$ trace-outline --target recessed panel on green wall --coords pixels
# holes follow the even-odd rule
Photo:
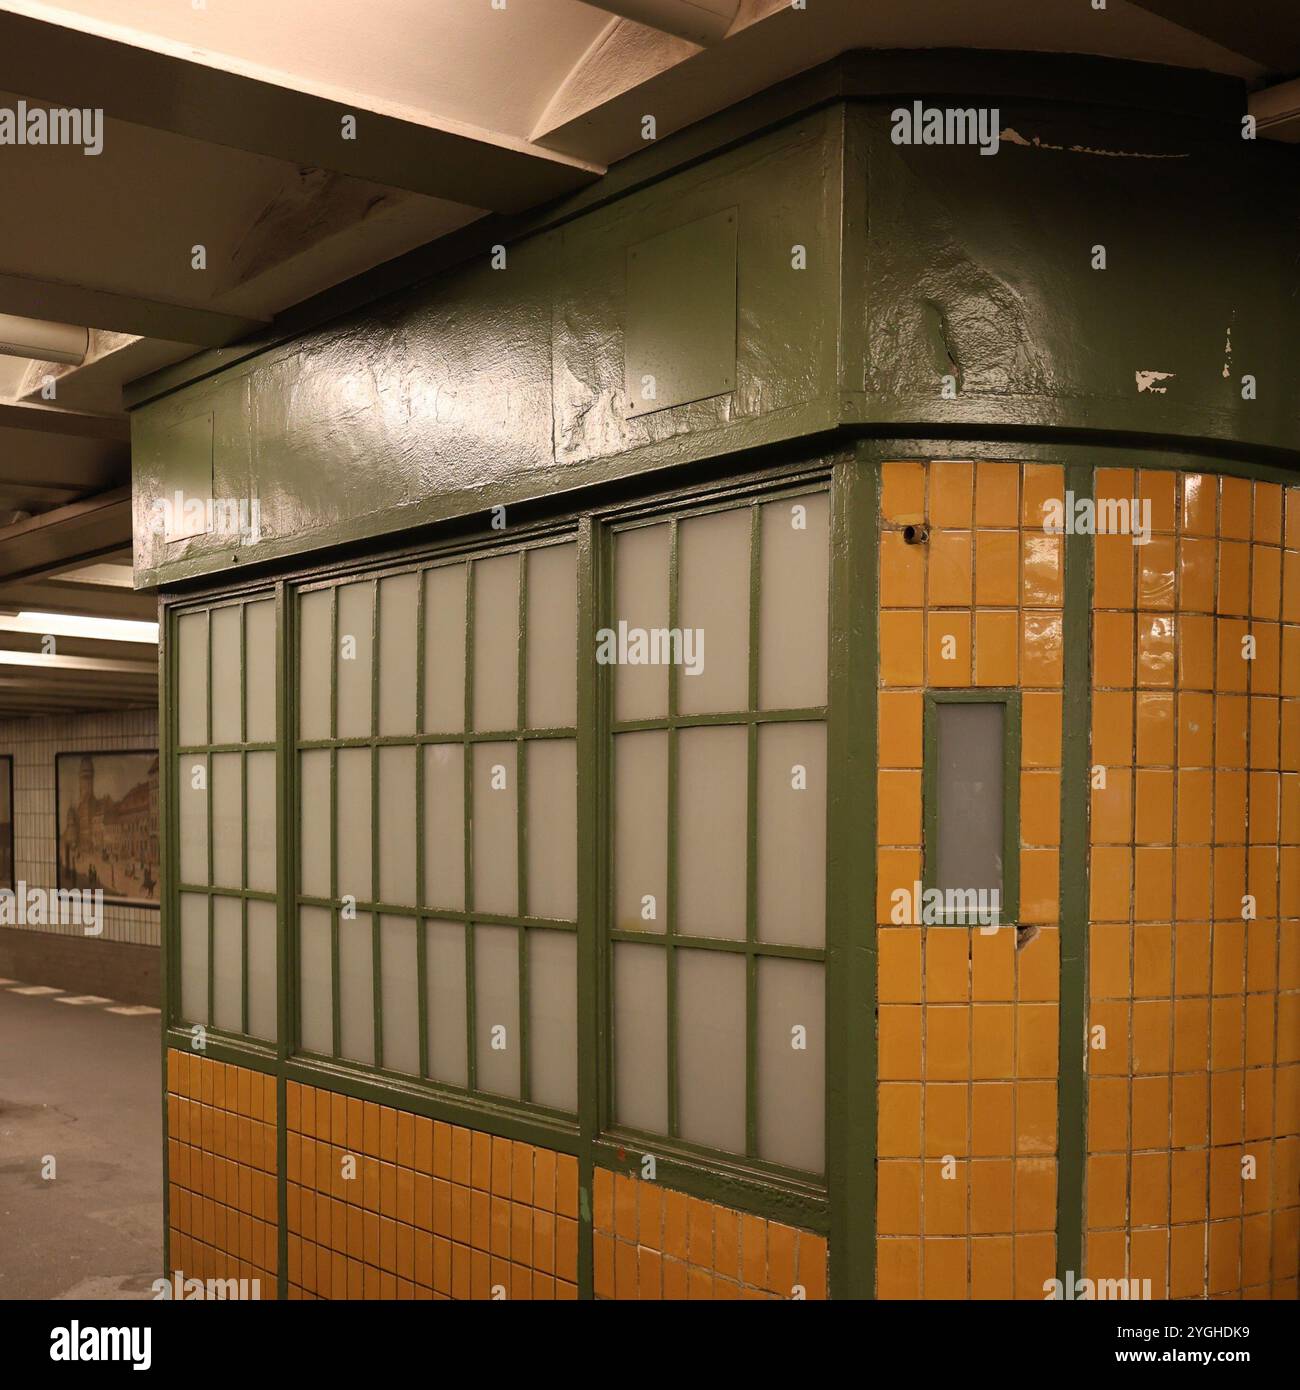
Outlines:
[[[170,495],[166,495],[164,538],[168,543],[207,533],[212,528],[213,460],[214,416],[210,411],[179,421],[165,434],[164,443],[167,470],[172,487]]]
[[[737,209],[732,207],[628,247],[625,341],[625,383],[629,415],[640,415],[728,393],[736,384],[737,252]]]

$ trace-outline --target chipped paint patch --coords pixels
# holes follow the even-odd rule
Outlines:
[[[1222,371],[1222,375],[1225,380],[1229,378],[1232,351],[1231,330],[1230,325],[1226,331],[1226,339],[1224,348],[1225,358]]]
[[[1012,144],[1039,149],[1088,154],[1096,156],[1155,160],[1182,159],[1190,157],[1189,153],[1156,153],[1102,149],[1079,144],[1063,145],[1043,141],[1037,136],[1028,139],[1012,128],[1008,127],[999,132],[999,140]]]
[[[1167,390],[1166,386],[1155,384],[1172,378],[1176,375],[1171,372],[1150,371],[1136,370],[1135,375],[1138,393],[1148,392],[1160,394],[1164,394]]]

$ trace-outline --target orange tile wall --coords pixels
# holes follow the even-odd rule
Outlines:
[[[827,1296],[827,1241],[819,1235],[747,1214],[599,1167],[594,1173],[594,1288],[597,1299],[694,1300],[784,1299],[824,1300]]]
[[[1055,1263],[1059,957],[1058,911],[1062,681],[1063,543],[1042,531],[1043,504],[1064,492],[1061,467],[995,462],[885,463],[881,488],[878,845],[878,1107],[877,1293],[880,1298],[1042,1298]],[[922,879],[923,694],[927,688],[1018,687],[1022,688],[1020,922],[1033,926],[1020,950],[1013,925],[986,936],[968,927],[901,926],[890,923],[892,891]],[[927,543],[906,545],[902,527],[927,523]],[[943,636],[956,637],[956,660],[942,659]]]
[[[292,1298],[527,1299],[573,1299],[577,1297],[578,1167],[575,1157],[290,1081],[286,1095],[289,1294]],[[355,1178],[344,1178],[344,1159],[355,1158]]]
[[[167,1055],[167,1114],[170,1263],[168,1278],[179,1272],[184,1279],[241,1279],[258,1282],[260,1298],[277,1297],[278,1217],[275,1077],[170,1048]]]
[[[1145,547],[1122,535],[1097,537],[1095,555],[1092,763],[1105,769],[1105,788],[1093,788],[1091,805],[1090,1024],[1104,1029],[1104,1047],[1089,1047],[1086,1273],[1095,1278],[1150,1279],[1152,1297],[1296,1297],[1300,1151],[1300,703],[1300,489],[1205,474],[1098,470],[1097,496],[1151,500],[1154,536]],[[1256,898],[1255,920],[1243,919],[1242,897]],[[1257,639],[1253,661],[1240,655],[1246,634]],[[1243,1179],[1243,1157],[1255,1159],[1256,1177]]]

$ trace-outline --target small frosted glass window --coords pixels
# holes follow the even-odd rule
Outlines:
[[[681,730],[678,743],[677,821],[678,829],[678,895],[676,927],[682,934],[740,940],[746,935],[747,732],[742,727],[708,727]]]
[[[337,737],[352,738],[369,736],[371,731],[372,646],[373,636],[373,584],[368,581],[340,586],[338,591],[337,678]]]
[[[258,601],[245,606],[246,742],[273,742],[276,736],[276,624],[275,605],[273,601]]]
[[[424,691],[424,732],[429,733],[463,732],[465,707],[466,565],[457,565],[434,568],[425,574],[424,651],[425,674]]]
[[[668,560],[670,528],[666,523],[617,533],[614,550],[614,606],[611,631],[617,634],[624,623],[629,633],[637,629],[646,632],[668,628],[669,604]],[[667,666],[661,665],[616,663],[614,667],[614,703],[616,720],[666,716],[668,701]]]
[[[185,747],[208,743],[207,712],[207,681],[208,661],[207,648],[208,614],[204,612],[183,614],[176,623],[177,648],[176,663],[179,743]]]
[[[417,964],[416,923],[413,919],[384,915],[380,920],[381,946],[381,985],[383,1044],[382,1060],[384,1069],[418,1075],[420,1071],[418,997],[419,974]]]
[[[251,1036],[270,1041],[277,1039],[277,921],[275,904],[261,901],[248,901],[247,906],[247,957],[248,1031]]]
[[[758,726],[758,762],[757,920],[759,940],[819,948],[825,941],[826,820],[826,757],[825,726],[819,723],[773,723]]]
[[[241,759],[238,753],[213,753],[212,758],[212,882],[223,888],[243,888],[244,821]]]
[[[827,702],[829,543],[829,503],[825,492],[765,504],[761,509],[759,652],[759,702],[763,709],[820,707]]]
[[[487,731],[514,729],[518,719],[519,556],[511,554],[478,561],[474,565],[474,665],[473,670],[474,728]]]
[[[569,932],[535,929],[528,932],[530,1017],[529,1022],[530,1078],[531,1099],[541,1105],[568,1111],[577,1110],[577,1056],[576,935]]]
[[[517,839],[517,788],[516,745],[512,743],[476,743],[473,749],[473,900],[475,911],[512,916],[518,911]]]
[[[462,1087],[467,1085],[466,927],[460,923],[431,921],[425,925],[426,1001],[429,1075],[436,1080]]]
[[[680,1133],[686,1140],[722,1149],[743,1152],[746,1146],[746,957],[728,952],[681,949],[675,952],[677,975],[677,1059]]]
[[[330,590],[315,590],[302,595],[299,604],[299,717],[300,737],[305,740],[320,740],[331,737],[330,716],[331,671],[333,664],[331,641],[332,596]]]
[[[299,799],[300,821],[301,892],[307,896],[326,898],[330,896],[330,752],[326,750],[307,750],[300,754],[300,794]]]
[[[577,597],[576,546],[569,545],[542,547],[528,554],[527,674],[528,723],[533,728],[574,727],[576,723]]]
[[[940,889],[1002,891],[1004,811],[1003,784],[1005,722],[1002,703],[941,702],[934,705],[936,748],[937,840],[933,886]]]
[[[338,927],[340,1033],[340,1056],[370,1065],[374,1064],[374,1031],[373,920],[369,914],[359,914],[354,920],[340,918]]]
[[[528,765],[528,894],[527,915],[555,920],[576,920],[577,911],[577,790],[576,745],[573,740],[535,739],[526,744]]]
[[[246,758],[247,787],[246,792],[248,830],[247,837],[247,887],[253,891],[272,892],[276,889],[277,821],[276,816],[276,776],[275,753],[266,751],[247,753]]]
[[[243,736],[241,726],[241,660],[240,605],[229,605],[213,610],[211,614],[212,678],[212,742],[218,744],[241,743]]]
[[[373,901],[371,822],[371,750],[367,748],[344,748],[337,751],[337,891],[339,896],[350,896],[359,901]]]
[[[668,734],[660,730],[617,735],[614,741],[614,845],[615,927],[620,930],[642,930],[661,933],[665,930],[667,903],[667,774]]]
[[[465,798],[463,745],[437,744],[424,747],[424,891],[426,903],[447,910],[459,911],[464,909],[465,865]]]
[[[379,750],[379,795],[377,799],[379,817],[380,901],[396,904],[414,904],[416,897],[416,796],[415,785],[416,751],[414,747],[385,746]]]
[[[665,953],[661,947],[616,941],[613,946],[615,1113],[619,1124],[648,1132],[665,1133],[668,1128],[667,1055],[667,985]]]
[[[208,985],[209,971],[208,948],[208,900],[204,894],[182,894],[180,902],[181,968],[181,1014],[187,1022],[208,1023]]]
[[[519,962],[519,933],[517,928],[498,926],[477,926],[474,930],[475,1017],[476,1041],[476,1080],[478,1089],[513,1097],[519,1096],[520,1060],[518,966]]]
[[[208,798],[208,759],[201,755],[186,754],[179,757],[178,779],[180,876],[183,883],[204,884],[208,882],[207,837]]]
[[[231,1032],[243,1032],[243,972],[242,965],[243,943],[242,904],[240,899],[218,896],[213,899],[213,1026]]]
[[[299,915],[299,998],[301,1043],[304,1050],[328,1055],[333,1053],[333,979],[331,933],[331,913],[325,908],[303,907]]]
[[[757,1117],[758,1151],[761,1158],[788,1167],[819,1173],[824,1169],[825,1120],[824,969],[820,963],[760,957],[757,967],[757,1070],[758,1076]]]
[[[678,709],[687,714],[748,709],[750,548],[751,518],[749,507],[718,512],[685,520],[679,525],[679,625],[683,631],[683,663],[687,655],[695,655],[695,665],[680,665],[677,683]],[[695,653],[686,652],[685,641],[688,632],[695,643]]]
[[[383,579],[379,584],[379,734],[384,735],[414,734],[416,720],[417,606],[419,575],[407,574]]]

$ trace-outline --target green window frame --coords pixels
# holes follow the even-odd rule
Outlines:
[[[923,757],[923,859],[922,888],[925,893],[945,887],[937,882],[940,800],[938,734],[938,706],[980,704],[1003,707],[1002,876],[999,916],[999,926],[1016,925],[1019,913],[1020,824],[1019,819],[1021,756],[1021,691],[1012,688],[927,689],[924,699]],[[940,913],[933,925],[970,926],[967,922]]]

